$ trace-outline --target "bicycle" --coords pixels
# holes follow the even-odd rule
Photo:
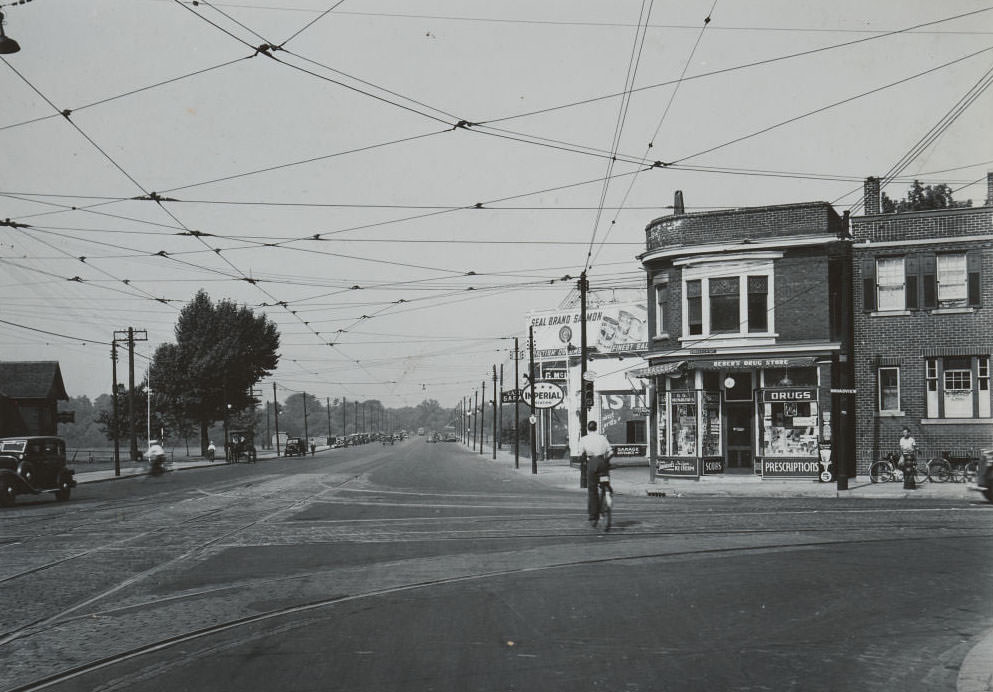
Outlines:
[[[958,455],[952,456],[950,452],[944,451],[939,458],[930,459],[927,463],[928,473],[932,480],[939,482],[975,482],[978,467],[978,460],[974,459],[967,455]]]
[[[603,529],[606,533],[611,528],[612,516],[613,493],[609,473],[610,467],[608,463],[606,470],[600,473],[597,478],[599,499],[598,504],[598,521],[603,521]]]
[[[904,480],[904,464],[897,453],[889,453],[886,459],[875,462],[870,466],[869,472],[870,482],[877,483],[895,481],[900,482]],[[929,479],[927,465],[913,464],[913,471],[915,484],[920,484]]]

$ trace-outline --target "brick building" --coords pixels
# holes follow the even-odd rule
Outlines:
[[[683,211],[681,193],[677,193],[674,214],[653,220],[646,228],[646,250],[639,258],[647,274],[649,315],[648,366],[630,373],[648,380],[653,388],[650,441],[653,475],[698,477],[702,475],[743,473],[771,477],[819,477],[821,460],[832,454],[846,477],[854,472],[851,419],[855,412],[838,391],[851,388],[851,245],[844,221],[827,202],[818,202],[687,214]]]
[[[865,216],[851,218],[853,242],[855,370],[858,414],[856,430],[858,470],[863,474],[871,463],[895,449],[903,426],[909,427],[924,458],[936,456],[942,451],[966,451],[989,446],[993,440],[993,418],[991,414],[990,360],[993,349],[993,173],[987,175],[988,192],[985,206],[892,214],[881,214],[879,179],[869,178],[865,184]]]

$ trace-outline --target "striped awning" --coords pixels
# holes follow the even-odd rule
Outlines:
[[[659,364],[637,369],[628,372],[627,374],[634,377],[648,377],[664,375],[670,375],[681,371],[686,364],[685,360],[676,361]]]

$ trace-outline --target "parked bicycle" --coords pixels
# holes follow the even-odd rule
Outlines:
[[[888,482],[892,481],[903,482],[905,470],[909,462],[897,453],[889,453],[885,459],[875,462],[870,467],[869,472],[870,482],[875,483]],[[910,466],[914,475],[914,482],[919,485],[929,479],[928,470],[926,465],[914,463],[911,459]]]
[[[927,463],[928,474],[933,481],[940,482],[975,482],[978,466],[978,460],[967,454],[954,454],[948,451],[943,451],[940,457],[930,459]]]

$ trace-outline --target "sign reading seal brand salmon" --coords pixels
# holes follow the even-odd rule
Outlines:
[[[534,383],[534,403],[531,399],[532,394],[531,387],[525,386],[522,390],[522,398],[530,407],[542,409],[555,407],[564,400],[564,392],[561,387],[551,382],[543,381],[538,381]]]

